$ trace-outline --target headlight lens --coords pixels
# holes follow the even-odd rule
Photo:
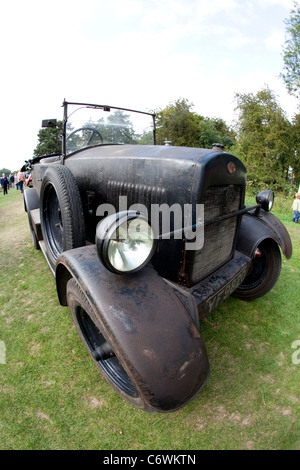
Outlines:
[[[271,211],[272,208],[274,203],[274,194],[272,190],[266,190],[261,192],[256,196],[256,200],[257,204],[260,204],[261,208],[265,210],[267,212]]]
[[[142,268],[150,259],[154,253],[156,242],[151,228],[146,218],[140,214],[134,211],[111,215],[99,223],[96,233],[96,244],[99,257],[103,264],[111,271],[117,273],[130,273],[135,272]]]
[[[119,225],[115,232],[115,237],[111,239],[108,244],[108,258],[111,265],[117,270],[121,272],[131,272],[142,266],[152,252],[153,244],[153,236],[151,228],[148,224],[147,221],[136,218],[137,219],[126,220]]]

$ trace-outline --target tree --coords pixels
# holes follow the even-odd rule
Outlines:
[[[225,121],[220,118],[205,118],[201,117],[199,124],[199,139],[198,146],[204,148],[211,148],[214,143],[222,143],[228,151],[232,146],[235,139],[235,135],[233,131],[229,129]]]
[[[130,121],[130,116],[125,114],[122,110],[116,110],[114,113],[109,115],[107,119],[107,136],[103,137],[105,141],[117,143],[116,142],[131,144],[134,143],[134,130],[131,122]]]
[[[137,136],[136,142],[141,145],[153,145],[153,131],[144,131],[141,135]]]
[[[291,167],[293,168],[293,172],[296,180],[299,184],[300,180],[300,114],[296,114],[293,119],[292,124],[292,134],[293,150],[294,158],[291,162]]]
[[[9,169],[5,168],[1,168],[3,169],[0,169],[0,177],[2,177],[2,174],[5,174],[6,178],[7,177],[12,173]]]
[[[38,135],[38,143],[34,151],[34,156],[37,157],[41,156],[46,155],[61,153],[62,137],[62,121],[57,121],[57,127],[53,127],[43,128],[39,130]]]
[[[218,142],[229,148],[233,145],[234,138],[234,134],[222,119],[218,118],[210,118],[199,115],[192,111],[193,104],[186,99],[180,99],[170,104],[164,109],[157,112],[157,143],[162,145],[166,141],[171,141],[172,145],[179,146],[197,147],[204,148],[211,148],[213,143]]]
[[[238,136],[234,151],[245,163],[248,171],[248,179],[257,191],[260,185],[267,185],[280,190],[284,189],[286,180],[288,175],[289,166],[293,163],[295,158],[294,145],[292,137],[292,125],[286,117],[283,111],[277,102],[276,97],[272,91],[267,88],[260,91],[256,94],[236,94],[238,116],[237,127]]]
[[[289,18],[285,20],[286,28],[286,39],[283,54],[284,68],[283,66],[284,71],[281,75],[286,85],[287,89],[290,94],[296,96],[299,100],[300,84],[300,5],[294,0],[294,8],[291,10]]]
[[[157,143],[163,145],[165,141],[171,141],[173,145],[178,146],[198,147],[199,128],[198,130],[199,117],[195,113],[190,110],[194,105],[185,99],[179,99],[176,101],[168,105],[165,109],[157,111]]]

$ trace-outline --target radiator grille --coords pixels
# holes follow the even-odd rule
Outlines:
[[[119,196],[122,195],[127,196],[128,202],[128,206],[137,203],[143,204],[148,207],[151,204],[162,204],[166,192],[164,188],[156,186],[149,186],[142,184],[129,183],[125,182],[115,181],[110,180],[107,184],[107,192],[106,196],[108,201],[117,201]]]
[[[213,223],[204,227],[204,243],[203,248],[195,253],[190,276],[190,283],[194,284],[204,277],[208,275],[225,262],[231,256],[238,221],[237,217],[234,217]],[[204,218],[205,222],[240,209],[241,193],[241,186],[221,186],[209,187],[200,201],[204,206]]]

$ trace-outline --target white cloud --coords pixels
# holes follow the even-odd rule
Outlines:
[[[120,0],[109,0],[108,5],[111,10],[115,15],[124,20],[130,18],[135,18],[135,17],[140,15],[143,7],[143,2],[136,0],[126,0],[128,1]]]
[[[281,51],[284,45],[285,40],[285,36],[284,31],[271,31],[271,33],[269,36],[265,37],[264,42],[268,49],[276,51]]]
[[[254,3],[256,3],[262,8],[272,6],[276,6],[278,5],[284,8],[284,9],[289,10],[293,7],[293,1],[295,0],[255,0]],[[253,2],[253,0],[250,1]]]

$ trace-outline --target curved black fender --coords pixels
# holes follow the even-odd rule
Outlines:
[[[180,408],[193,398],[206,383],[209,373],[209,364],[205,346],[193,320],[169,285],[149,265],[137,273],[129,275],[118,275],[107,271],[98,259],[95,244],[64,252],[57,261],[56,272],[57,293],[61,304],[66,306],[66,283],[72,276],[77,280],[103,326],[104,332],[108,337],[115,352],[134,385],[152,411],[167,412]]]
[[[26,188],[26,189],[23,194],[24,200],[24,208],[25,212],[29,213],[32,210],[38,209],[40,204],[39,197],[36,190],[33,188]]]
[[[266,239],[269,238],[273,239],[281,248],[284,255],[287,259],[290,259],[292,255],[292,243],[288,231],[278,218],[269,212],[261,210],[258,213],[254,210],[243,215],[237,241],[237,250],[253,258],[256,249],[261,242]]]
[[[28,188],[23,192],[24,204],[24,209],[26,213],[27,211],[29,226],[34,246],[36,249],[40,249],[39,241],[43,239],[40,224],[39,208],[40,202],[39,197],[35,188]],[[38,214],[38,217],[34,216],[34,214]]]

